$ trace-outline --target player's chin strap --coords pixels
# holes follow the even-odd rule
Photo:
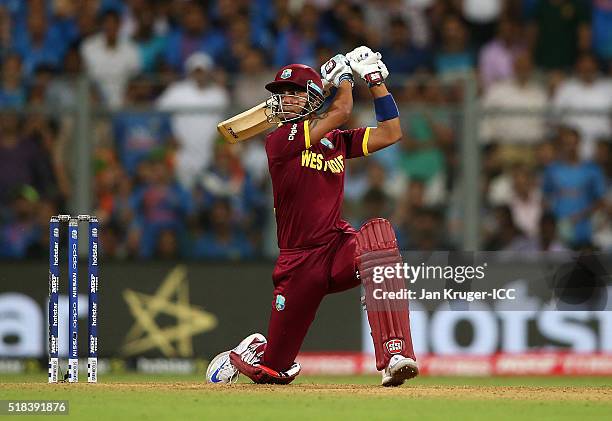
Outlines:
[[[387,299],[384,292],[398,292],[405,288],[404,280],[395,275],[383,278],[382,282],[374,282],[374,271],[378,268],[377,273],[385,275],[385,267],[393,267],[403,263],[398,247],[395,234],[390,222],[380,217],[369,221],[363,225],[357,234],[356,264],[364,289],[365,296],[361,299],[366,309],[375,351],[377,369],[382,370],[386,368],[393,355],[400,355],[415,359],[410,331],[408,303],[407,299]]]
[[[301,370],[300,364],[296,362],[287,370],[283,371],[277,371],[265,366],[258,362],[250,363],[244,360],[241,355],[233,351],[230,354],[230,360],[232,364],[238,371],[251,379],[254,383],[261,384],[290,384],[297,376]]]

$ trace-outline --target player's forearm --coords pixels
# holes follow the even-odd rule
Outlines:
[[[352,86],[349,81],[342,81],[339,85],[338,89],[333,101],[328,111],[318,116],[314,116],[310,121],[309,128],[311,144],[317,143],[327,132],[345,125],[348,121],[352,112],[353,105]]]
[[[341,125],[347,122],[352,112],[353,107],[352,84],[347,80],[343,80],[340,84],[337,90],[337,92],[331,107],[330,106],[329,112],[330,116],[333,115],[338,117],[341,121],[340,125]]]
[[[399,112],[395,103],[385,84],[370,86],[370,92],[374,100],[377,123],[377,132],[374,140],[378,145],[380,149],[391,145],[398,141],[402,138],[402,131],[399,118]]]
[[[383,83],[379,85],[375,85],[369,88],[370,92],[371,95],[374,99],[383,97],[389,94],[389,92],[385,84]]]

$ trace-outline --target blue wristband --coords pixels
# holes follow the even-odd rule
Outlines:
[[[399,111],[397,106],[392,95],[388,93],[388,95],[374,99],[374,106],[376,115],[376,119],[380,122],[393,119],[399,117]]]

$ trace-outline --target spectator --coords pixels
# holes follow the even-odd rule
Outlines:
[[[356,226],[360,226],[372,218],[384,218],[389,219],[392,200],[384,191],[381,187],[370,187],[363,196],[360,207],[361,211],[361,215],[360,221]]]
[[[357,223],[359,220],[358,210],[359,212],[359,204],[369,187],[368,172],[368,164],[365,160],[354,159],[345,161],[346,169],[345,185],[343,211],[348,215],[349,219]]]
[[[9,258],[23,258],[27,257],[28,249],[34,245],[38,239],[40,227],[36,224],[37,204],[39,200],[39,196],[35,189],[30,186],[25,185],[19,187],[13,192],[14,196],[11,201],[9,217],[7,223],[0,225],[0,257]]]
[[[504,0],[462,0],[462,13],[469,26],[472,41],[475,47],[479,48],[490,40],[494,33],[497,21],[504,8]]]
[[[205,10],[201,4],[195,1],[188,1],[183,6],[181,17],[181,28],[177,29],[170,33],[166,47],[165,54],[165,61],[173,69],[179,72],[183,70],[183,64],[186,63],[187,58],[198,52],[203,52],[215,60],[219,60],[224,52],[227,48],[223,35],[218,31],[210,27]]]
[[[150,14],[144,19],[148,22],[151,18],[151,27],[153,34],[153,38],[166,35],[169,29],[169,23],[166,16],[159,11],[163,8],[163,3],[158,0],[126,0],[127,6],[123,9],[120,33],[122,37],[134,37],[137,32],[141,29],[143,14]]]
[[[129,176],[134,176],[139,163],[146,159],[155,151],[163,151],[168,152],[174,143],[168,116],[162,113],[154,111],[142,111],[134,110],[124,112],[116,115],[113,120],[113,133],[118,155],[123,167],[127,172]],[[143,77],[137,77],[132,79],[128,85],[126,98],[128,106],[144,108],[151,100],[153,95],[151,82]]]
[[[160,233],[168,229],[177,231],[180,235],[184,235],[185,221],[192,211],[192,201],[187,191],[174,181],[164,161],[156,157],[150,159],[147,178],[144,182],[143,186],[136,190],[131,198],[133,211],[139,216],[135,223],[134,229],[139,233],[140,243],[140,257],[152,258],[158,243]]]
[[[228,93],[223,86],[215,82],[214,77],[215,72],[211,58],[203,53],[195,53],[186,61],[187,78],[170,85],[157,101],[158,107],[163,110],[173,111],[172,128],[178,144],[178,149],[176,159],[176,169],[178,180],[187,189],[191,189],[195,182],[195,178],[211,161],[213,150],[213,143],[216,138],[216,125],[221,120],[229,101]],[[198,107],[209,108],[204,111],[196,112],[192,109],[181,112],[180,107]]]
[[[274,63],[275,67],[281,67],[293,63],[302,63],[314,67],[317,65],[316,45],[318,37],[318,23],[319,17],[317,9],[311,4],[306,3],[297,17],[293,19],[293,24],[289,26],[279,34],[275,50]]]
[[[417,47],[411,42],[409,28],[405,21],[400,18],[396,18],[391,21],[389,42],[387,47],[383,48],[381,52],[385,63],[391,74],[411,74],[420,70],[428,70],[431,66],[431,59],[429,51],[425,49]]]
[[[20,123],[18,116],[12,113],[1,113],[0,118],[0,203],[5,203],[9,198],[9,194],[24,185],[32,186],[37,192],[42,193],[51,191],[54,178],[50,171],[51,165],[48,160],[48,154],[43,152],[41,148],[32,140],[23,137],[22,131],[23,127]]]
[[[457,76],[471,73],[474,67],[475,60],[473,54],[468,47],[468,35],[465,26],[457,16],[453,15],[449,15],[442,21],[441,36],[441,44],[434,58],[434,66],[437,74],[443,78],[451,78]]]
[[[547,212],[542,215],[539,222],[539,231],[537,249],[541,251],[560,252],[568,250],[559,240],[557,236],[557,227],[556,220],[553,214]]]
[[[499,141],[504,145],[500,153],[503,161],[517,157],[533,161],[533,145],[541,140],[545,134],[544,114],[547,103],[547,96],[544,88],[533,80],[533,70],[531,58],[528,53],[524,52],[516,56],[514,63],[514,76],[510,80],[493,83],[482,99],[482,103],[485,110],[491,110],[498,114],[493,114],[483,119],[481,125],[481,138],[486,141]],[[511,115],[503,115],[504,112]]]
[[[19,56],[15,54],[12,54],[5,57],[2,66],[2,76],[0,88],[0,107],[18,107],[24,105],[26,101],[26,95],[22,79],[21,64],[21,60]]]
[[[76,22],[77,26],[77,35],[72,42],[73,45],[80,42],[82,40],[86,39],[95,35],[98,30],[98,12],[96,2],[88,1],[84,2],[81,2]]]
[[[569,251],[567,247],[558,239],[556,219],[552,213],[548,212],[542,214],[538,222],[538,235],[534,238],[530,239],[521,245],[520,252],[525,254],[521,257],[524,259],[540,260],[541,256],[538,252],[551,252],[556,253]]]
[[[514,74],[515,61],[518,55],[525,50],[521,42],[521,34],[520,27],[516,22],[509,19],[502,19],[497,26],[497,33],[495,38],[483,46],[480,51],[479,60],[479,67],[480,79],[486,92],[489,87],[496,82],[501,82],[512,78]]]
[[[77,18],[84,8],[78,3],[85,3],[87,2],[67,1],[63,1],[53,1],[49,12],[52,13],[51,22],[52,30],[56,31],[60,36],[65,46],[69,46],[78,41],[81,36],[77,22]]]
[[[429,45],[431,36],[431,29],[427,21],[427,9],[431,6],[432,0],[412,0],[400,1],[377,0],[373,1],[361,2],[363,4],[365,20],[371,28],[390,28],[394,19],[402,20],[406,24],[406,28],[409,32],[408,36],[411,40],[411,44],[420,49],[424,49]],[[379,42],[384,46],[388,45],[390,34],[386,31],[379,31],[377,34]]]
[[[76,80],[81,73],[82,69],[82,63],[80,54],[76,47],[69,48],[64,57],[63,64],[60,68],[61,72],[57,72],[52,80],[51,80],[46,93],[46,99],[47,105],[62,108],[76,106],[77,100],[77,93]]]
[[[228,0],[217,0],[214,5],[210,9],[210,13],[213,21],[221,27],[225,27],[237,17],[242,15],[243,17],[249,13],[249,7],[252,7],[251,2]],[[254,9],[258,12],[260,10]]]
[[[168,37],[155,31],[155,19],[154,10],[150,7],[144,7],[138,10],[136,17],[137,24],[132,39],[137,46],[140,54],[140,69],[144,72],[150,73],[158,69],[165,51]],[[137,3],[132,0],[132,4]]]
[[[371,45],[375,50],[378,49],[378,44],[370,41],[377,40],[376,32],[371,26],[366,23],[362,7],[357,4],[352,4],[344,11],[338,26],[341,36],[339,48],[340,51],[349,51],[354,48],[361,45]]]
[[[391,202],[402,194],[406,185],[395,177],[390,176],[387,171],[382,162],[373,159],[366,167],[367,173],[367,183],[370,189],[381,189],[389,199],[390,203]]]
[[[140,70],[140,61],[138,49],[130,40],[119,38],[119,31],[120,19],[118,13],[113,10],[108,10],[101,15],[99,20],[102,27],[102,32],[87,38],[81,48],[81,52],[87,73],[96,82],[107,105],[118,108],[123,102],[124,90],[129,79]]]
[[[608,66],[612,66],[612,0],[600,0],[592,2],[592,40],[593,50],[599,59],[608,63]]]
[[[433,181],[437,176],[441,176],[445,169],[444,149],[453,143],[453,133],[450,127],[449,115],[442,111],[420,111],[416,110],[403,116],[405,130],[402,146],[404,150],[401,155],[401,167],[408,178],[418,178],[428,183]],[[428,82],[414,86],[406,90],[403,100],[412,105],[435,106],[442,105],[444,100],[440,85],[437,81],[432,80]]]
[[[53,68],[47,65],[42,64],[35,69],[31,78],[30,77],[28,100],[29,105],[39,105],[43,106],[47,101],[47,96],[51,82],[54,78],[55,72]]]
[[[403,241],[403,248],[412,250],[425,251],[431,252],[441,250],[448,250],[451,248],[446,244],[445,237],[445,231],[442,227],[442,218],[438,210],[431,208],[421,208],[416,210],[413,218],[408,223],[407,235]]]
[[[586,52],[590,47],[590,26],[587,2],[580,0],[537,0],[533,12],[533,21],[529,27],[531,43],[534,47],[535,61],[538,66],[548,70],[556,69],[565,70],[570,69],[574,63],[579,52]]]
[[[240,60],[240,71],[236,76],[234,80],[233,97],[236,104],[241,109],[246,109],[250,108],[255,104],[263,101],[269,97],[269,93],[262,87],[268,82],[274,78],[274,72],[266,66],[265,57],[264,53],[260,50],[253,48],[249,48]]]
[[[229,47],[225,54],[220,58],[219,63],[229,74],[236,75],[241,71],[240,66],[241,60],[252,50],[250,35],[250,30],[249,21],[246,16],[239,16],[241,15],[235,17],[232,21],[228,23],[228,28],[226,31],[226,36]]]
[[[518,228],[526,235],[531,238],[535,238],[538,233],[538,228],[542,211],[542,196],[533,174],[530,169],[524,166],[516,166],[512,173],[512,190],[507,204],[511,211],[513,220]]]
[[[105,220],[110,219],[118,202],[122,203],[126,202],[125,193],[119,189],[123,180],[129,180],[128,176],[117,161],[113,150],[106,150],[100,148],[96,150],[95,160],[96,164],[94,171],[95,179],[95,194],[97,201],[96,213],[100,219]]]
[[[602,170],[606,184],[610,193],[612,194],[612,173],[612,139],[600,139],[596,145],[596,151],[594,161]]]
[[[555,160],[556,151],[555,146],[553,141],[549,140],[545,140],[537,145],[535,157],[536,157],[536,168],[538,172],[542,172],[545,168]]]
[[[510,208],[506,206],[499,206],[494,211],[494,219],[493,230],[489,233],[487,241],[485,243],[485,249],[493,251],[497,250],[502,251],[519,251],[524,249],[529,246],[529,241],[515,223]]]
[[[232,225],[232,215],[230,203],[226,200],[218,200],[213,205],[210,212],[210,229],[196,236],[192,247],[193,257],[199,258],[218,259],[230,259],[234,260],[252,257],[254,253],[252,247],[242,232]]]
[[[123,231],[124,231],[123,227],[112,221],[105,221],[103,227],[99,232],[100,238],[100,251],[105,260],[108,260],[126,257],[124,235]]]
[[[612,252],[612,141],[603,139],[597,143],[596,162],[603,170],[607,191],[604,200],[604,206],[593,215],[593,231],[594,232],[593,243],[598,249],[604,252]]]
[[[262,200],[249,175],[244,170],[238,157],[234,156],[234,151],[226,142],[218,142],[214,148],[214,158],[211,163],[202,173],[197,180],[196,193],[200,206],[206,209],[210,208],[220,197],[228,200],[234,213],[241,219],[245,219],[261,205]]]
[[[16,31],[13,47],[17,53],[21,56],[23,64],[23,71],[27,78],[32,74],[38,65],[43,64],[58,67],[66,50],[66,46],[63,39],[58,32],[49,27],[45,10],[30,8],[27,18],[27,30]]]
[[[0,3],[0,48],[3,52],[10,48],[12,41],[11,27],[12,25],[11,16],[10,12],[5,4]]]
[[[32,239],[28,246],[26,253],[28,258],[37,259],[43,259],[49,255],[49,242],[50,241],[48,228],[49,220],[52,215],[57,215],[65,212],[60,212],[56,202],[51,199],[40,198],[36,200],[37,196],[37,192],[33,191],[28,192],[29,188],[27,186],[23,195],[28,202],[28,206],[34,210],[33,220],[35,227],[33,231]]]
[[[113,198],[111,212],[111,219],[116,222],[121,226],[126,227],[131,225],[134,220],[134,213],[130,202],[133,192],[134,180],[128,177],[124,176],[118,179],[115,188],[116,191]]]
[[[559,87],[553,100],[554,107],[565,125],[573,126],[579,130],[582,141],[580,155],[582,159],[592,159],[594,154],[595,142],[599,137],[608,137],[612,135],[609,116],[607,114],[612,107],[612,82],[599,77],[597,63],[594,57],[589,54],[582,54],[576,64],[576,78],[570,79],[563,83]],[[577,113],[583,114],[571,114],[572,112]]]
[[[156,259],[167,260],[176,260],[179,256],[180,247],[179,246],[179,240],[176,231],[171,229],[164,229],[159,233],[156,246],[156,250],[155,255]]]
[[[559,158],[545,169],[542,188],[547,205],[561,225],[562,239],[574,247],[590,244],[592,238],[591,215],[602,206],[606,187],[601,169],[596,163],[580,161],[578,152],[580,140],[580,135],[577,130],[569,128],[562,128],[558,142]]]
[[[426,192],[425,183],[421,180],[412,178],[406,188],[406,193],[400,196],[394,210],[394,214],[391,219],[398,226],[398,238],[403,248],[408,248],[409,244],[408,242],[413,228],[412,224],[418,212],[426,207]]]

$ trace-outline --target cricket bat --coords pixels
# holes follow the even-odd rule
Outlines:
[[[266,108],[267,100],[254,107],[224,121],[220,122],[216,127],[226,142],[235,143],[245,141],[279,125],[277,122],[269,122],[266,113]],[[326,86],[324,92],[326,99],[324,104],[318,113],[324,112],[329,106],[335,95],[336,91],[334,87]]]
[[[218,124],[217,128],[219,132],[227,142],[232,143],[242,142],[277,126],[277,123],[269,122],[265,111],[267,100],[254,107],[224,121]]]

